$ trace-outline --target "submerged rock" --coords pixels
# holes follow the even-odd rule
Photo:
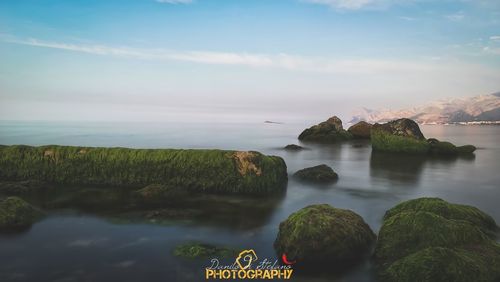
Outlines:
[[[213,245],[204,243],[196,242],[190,242],[176,246],[173,252],[174,255],[180,257],[192,259],[201,258],[220,258],[235,257],[239,252],[230,248],[224,247],[220,247]]]
[[[9,196],[14,195],[22,195],[26,194],[39,192],[48,189],[48,184],[41,181],[33,180],[26,180],[24,181],[4,181],[0,182],[0,194]]]
[[[42,212],[35,208],[25,201],[17,197],[13,196],[4,199],[0,199],[0,231],[21,230],[31,226],[34,222],[42,216]]]
[[[494,241],[498,228],[494,220],[488,215],[474,207],[449,203],[437,198],[422,198],[401,203],[388,211],[384,217],[383,224],[380,230],[374,255],[381,277],[385,281],[496,281],[500,276],[500,246]]]
[[[69,185],[96,186],[114,186],[143,187],[152,183],[166,184],[198,192],[205,192],[235,194],[266,194],[283,192],[286,188],[287,179],[286,164],[282,158],[275,156],[267,156],[257,152],[213,150],[145,149],[56,146],[46,146],[36,147],[17,145],[0,147],[0,181],[16,181],[30,179],[45,181],[49,183]]]
[[[297,261],[297,266],[308,268],[323,267],[326,263],[329,269],[333,270],[336,266],[341,267],[345,265],[354,264],[366,256],[375,240],[376,236],[360,216],[350,210],[338,209],[326,204],[308,206],[292,214],[284,221],[280,223],[278,235],[274,243],[274,247],[278,255],[286,254],[288,258],[292,259]]]
[[[169,185],[155,184],[151,184],[135,192],[136,199],[141,203],[146,204],[169,204],[177,202],[182,201],[190,194],[184,189],[183,189]]]
[[[469,145],[458,147],[449,142],[445,142],[432,138],[426,140],[417,123],[409,119],[403,118],[383,124],[377,124],[373,125],[371,132],[372,148],[377,151],[423,154],[448,155],[469,154],[475,151],[475,146]]]
[[[284,147],[285,150],[293,151],[297,151],[304,150],[305,148],[299,145],[293,144],[289,144]]]
[[[294,176],[302,180],[306,181],[322,183],[334,182],[338,179],[338,175],[334,172],[332,168],[324,164],[316,166],[302,169],[293,174]]]
[[[371,135],[371,130],[373,126],[373,125],[364,121],[361,121],[349,127],[348,132],[350,132],[354,138],[363,139],[370,139]]]
[[[334,116],[325,121],[311,127],[305,130],[300,134],[298,138],[299,140],[308,141],[318,142],[329,143],[348,140],[352,138],[352,134],[343,129],[342,122],[338,117]]]

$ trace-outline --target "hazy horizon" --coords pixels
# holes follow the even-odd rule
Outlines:
[[[489,94],[500,90],[500,2],[459,0],[441,1],[415,0],[276,0],[234,1],[214,0],[38,1],[2,1],[0,5],[0,120],[108,121],[245,120],[311,120],[319,121],[335,114],[347,121],[353,111],[360,107],[397,109],[420,105],[436,99]]]

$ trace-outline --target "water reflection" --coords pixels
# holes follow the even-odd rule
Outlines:
[[[468,155],[444,156],[433,156],[421,155],[401,154],[389,153],[372,151],[370,158],[370,176],[375,178],[384,179],[393,184],[402,184],[415,185],[419,183],[423,171],[426,166],[444,165],[452,168],[458,160],[470,162],[475,160],[475,155],[473,154]]]
[[[129,223],[174,224],[179,223],[214,226],[235,230],[245,230],[258,228],[266,224],[277,207],[285,197],[285,193],[267,196],[229,195],[204,194],[192,193],[188,197],[171,202],[157,203],[151,205],[135,202],[131,191],[114,187],[107,188],[103,187],[96,188],[88,187],[53,187],[45,192],[24,196],[33,204],[54,213],[66,210],[72,210],[106,218],[115,223],[125,224]]]

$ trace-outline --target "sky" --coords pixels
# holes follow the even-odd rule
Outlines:
[[[0,120],[98,121],[247,120],[323,120],[335,114],[347,119],[357,108],[396,108],[416,106],[436,99],[489,94],[500,90],[500,0],[168,0],[1,0],[0,5]]]

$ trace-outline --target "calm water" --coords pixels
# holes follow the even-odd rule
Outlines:
[[[1,122],[0,127],[0,144],[114,146],[145,148],[214,148],[254,150],[283,157],[287,163],[289,175],[299,169],[323,163],[332,166],[341,178],[336,184],[321,187],[299,183],[290,177],[286,197],[276,201],[265,216],[253,213],[251,209],[202,223],[172,222],[161,224],[116,221],[108,217],[90,215],[77,210],[56,211],[24,233],[16,235],[0,235],[0,281],[203,281],[203,267],[208,266],[210,261],[188,261],[174,258],[171,254],[174,245],[189,240],[199,240],[211,243],[228,245],[243,249],[253,248],[260,258],[275,258],[272,245],[277,233],[278,224],[291,213],[310,204],[327,203],[336,207],[350,209],[360,214],[376,233],[379,229],[384,212],[400,201],[425,196],[436,196],[452,202],[474,205],[488,213],[500,223],[500,166],[500,126],[422,126],[425,136],[450,141],[458,145],[473,144],[479,148],[472,159],[424,159],[414,157],[372,154],[370,145],[348,143],[336,145],[322,145],[304,144],[311,149],[299,152],[287,152],[280,149],[284,145],[297,142],[296,137],[307,124],[280,124],[248,123],[244,124],[182,123],[169,124],[123,123],[53,123]],[[341,281],[374,281],[370,263],[366,262],[342,277],[293,277],[297,281],[329,281],[333,279]]]

